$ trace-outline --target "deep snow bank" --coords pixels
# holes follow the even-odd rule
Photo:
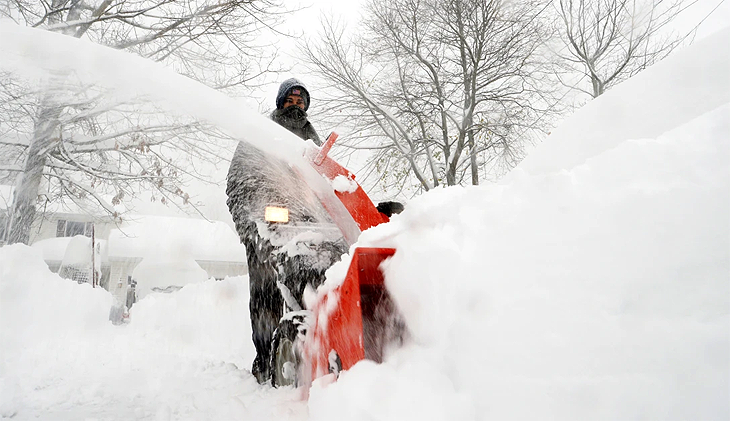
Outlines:
[[[630,140],[568,172],[539,177],[524,177],[504,186],[447,189],[427,194],[410,203],[408,210],[388,224],[363,234],[361,245],[394,246],[399,250],[386,267],[386,280],[414,335],[414,344],[393,354],[383,366],[365,363],[342,375],[339,383],[312,391],[309,408],[314,419],[726,419],[730,415],[728,374],[730,354],[730,180],[727,105],[657,139]]]
[[[622,102],[629,111],[641,106],[667,108],[666,97],[647,88],[637,100],[632,83],[617,87],[580,116],[586,119],[557,132],[535,159],[542,171],[517,170],[501,185],[437,190],[413,200],[404,213],[362,235],[358,245],[396,247],[398,253],[385,265],[386,281],[414,336],[410,346],[392,353],[382,366],[363,362],[341,376],[339,383],[313,389],[309,403],[312,419],[727,419],[730,415],[730,138],[730,100],[687,111],[686,104],[698,104],[710,90],[727,85],[727,65],[705,73],[704,66],[726,46],[730,30],[685,54],[692,62],[675,61],[647,70],[642,80],[653,79],[662,87],[692,79],[689,91],[678,85],[685,97],[675,112],[654,115],[652,137],[631,137],[631,121],[616,117],[614,105]],[[344,272],[341,264],[329,272],[334,283]],[[562,160],[565,144],[574,149]]]
[[[191,361],[205,360],[232,363],[241,368],[248,368],[255,355],[251,341],[251,332],[248,306],[249,294],[247,277],[243,276],[219,281],[210,280],[205,282],[187,285],[177,292],[169,294],[152,293],[133,306],[130,312],[129,336],[147,336],[149,349],[161,349],[174,350],[177,359],[182,356]]]
[[[612,148],[625,139],[654,138],[665,132],[682,125],[730,101],[730,50],[726,47],[730,41],[730,26],[693,45],[675,53],[582,107],[567,119],[541,144],[528,154],[518,168],[533,174],[543,174],[570,169],[584,162],[588,158]]]
[[[77,419],[89,416],[116,419],[229,418],[241,413],[241,401],[234,398],[259,387],[246,370],[254,356],[248,312],[248,285],[245,277],[205,282],[187,286],[174,294],[151,294],[133,306],[129,325],[113,326],[108,320],[113,298],[107,291],[61,278],[49,271],[39,249],[20,245],[0,246],[0,415],[24,419],[40,416],[45,419]]]
[[[61,278],[50,272],[42,259],[42,250],[21,245],[0,247],[0,344],[2,355],[0,362],[0,415],[5,416],[14,414],[17,402],[36,387],[43,387],[47,369],[50,364],[62,372],[70,374],[88,361],[99,359],[96,345],[72,340],[77,337],[94,337],[107,327],[112,298],[106,290],[93,288],[88,284],[81,285]]]
[[[108,291],[99,288],[93,289],[90,284],[79,284],[59,277],[49,271],[43,259],[41,250],[21,245],[11,245],[0,248],[0,318],[1,327],[0,336],[4,351],[9,352],[16,350],[27,352],[42,352],[36,348],[40,344],[63,338],[71,332],[75,333],[102,329],[107,324],[112,298]]]

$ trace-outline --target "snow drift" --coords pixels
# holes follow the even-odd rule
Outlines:
[[[311,391],[310,412],[314,419],[724,419],[730,416],[730,208],[730,88],[689,112],[687,104],[699,104],[710,90],[727,85],[730,62],[717,48],[730,40],[728,30],[698,45],[679,59],[667,61],[641,74],[643,81],[654,79],[661,88],[677,81],[674,75],[683,74],[696,89],[676,89],[673,94],[662,91],[660,111],[654,116],[656,138],[626,138],[625,133],[645,133],[648,123],[641,118],[620,120],[620,128],[612,128],[617,114],[651,104],[652,89],[640,91],[641,97],[632,103],[636,83],[626,83],[591,103],[585,112],[579,112],[543,144],[531,166],[544,171],[516,169],[506,181],[495,186],[444,189],[413,199],[404,213],[362,235],[359,246],[396,247],[396,255],[385,265],[386,281],[414,336],[411,346],[393,353],[383,366],[365,363],[342,375],[338,384]],[[332,268],[332,282],[339,280],[343,268]],[[707,72],[703,63],[717,63]]]
[[[343,375],[340,383],[312,393],[311,414],[330,419],[400,418],[408,414],[415,419],[446,419],[451,414],[482,419],[723,419],[728,415],[730,304],[730,225],[729,143],[726,138],[728,105],[656,139],[628,141],[568,172],[520,179],[508,185],[491,188],[448,189],[420,197],[388,225],[367,232],[359,245],[395,247],[398,251],[386,267],[386,281],[412,332],[415,344],[392,355],[384,365],[359,368]],[[409,399],[403,399],[402,390],[409,391]]]
[[[114,327],[108,319],[113,297],[105,290],[63,279],[48,271],[38,249],[21,245],[0,247],[0,339],[2,355],[0,362],[0,415],[17,419],[77,419],[87,417],[100,417],[104,419],[232,418],[255,396],[240,398],[258,388],[256,381],[237,367],[246,367],[256,354],[250,341],[251,331],[248,322],[248,297],[247,278],[241,277],[189,285],[174,294],[150,294],[131,309],[132,324]],[[269,410],[263,403],[258,411],[267,414]],[[200,378],[211,378],[201,389]]]
[[[725,29],[689,48],[675,52],[654,68],[641,73],[622,83],[619,92],[601,96],[600,100],[590,102],[576,112],[565,123],[555,129],[549,139],[530,153],[519,166],[520,169],[536,175],[571,169],[593,156],[598,155],[616,146],[625,139],[655,138],[700,116],[730,102],[730,79],[726,70],[730,68],[730,50],[720,47],[727,38],[729,29]]]

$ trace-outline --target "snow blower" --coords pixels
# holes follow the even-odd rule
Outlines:
[[[385,286],[380,264],[395,253],[395,249],[379,248],[355,248],[347,275],[343,283],[318,301],[313,309],[306,310],[302,299],[306,284],[316,288],[324,281],[324,272],[341,257],[356,240],[360,232],[389,220],[388,216],[378,210],[351,173],[327,155],[338,136],[332,132],[321,148],[307,150],[307,157],[313,168],[329,182],[337,199],[325,200],[310,187],[301,173],[243,142],[239,145],[229,172],[228,205],[240,236],[246,246],[251,280],[251,316],[257,355],[252,371],[261,383],[270,379],[272,386],[305,385],[317,378],[331,374],[336,377],[362,359],[382,362],[384,348],[391,342],[401,340],[405,329]]]

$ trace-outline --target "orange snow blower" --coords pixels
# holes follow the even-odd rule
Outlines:
[[[361,360],[367,359],[382,363],[384,351],[389,344],[402,340],[405,327],[384,284],[384,277],[380,267],[381,263],[395,254],[395,248],[366,248],[355,248],[344,283],[320,298],[313,309],[314,317],[304,348],[304,359],[311,371],[312,380],[332,373],[336,378],[342,370],[347,370]],[[317,154],[309,157],[312,165],[321,175],[330,180],[343,176],[353,184],[351,189],[334,191],[361,231],[385,222],[390,219],[378,210],[362,188],[356,183],[354,175],[326,155],[338,137],[333,132]]]

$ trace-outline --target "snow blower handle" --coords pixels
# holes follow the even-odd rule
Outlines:
[[[324,161],[337,138],[338,138],[338,134],[332,131],[328,136],[325,142],[321,148],[319,154],[315,157],[314,161],[313,161],[315,165],[321,165]]]

